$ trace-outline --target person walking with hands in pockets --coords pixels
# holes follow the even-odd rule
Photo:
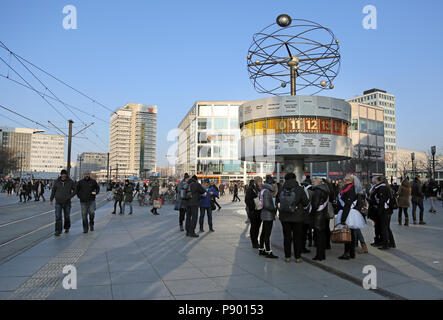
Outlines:
[[[82,217],[83,225],[83,233],[88,233],[88,228],[91,232],[95,230],[94,229],[94,219],[95,215],[96,205],[95,199],[97,194],[99,194],[100,188],[96,180],[90,178],[90,173],[86,172],[83,179],[78,182],[75,190],[75,194],[77,195],[80,200]]]
[[[62,229],[62,223],[66,233],[68,233],[71,225],[70,220],[71,203],[71,199],[75,196],[75,185],[74,181],[69,178],[66,170],[63,169],[59,178],[55,182],[52,188],[50,198],[50,204],[52,207],[54,198],[55,198],[56,202],[55,207],[55,216],[56,220],[55,225],[55,236],[60,236]],[[64,225],[63,222],[62,211],[64,216]]]

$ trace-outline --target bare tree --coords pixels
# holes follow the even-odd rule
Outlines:
[[[17,159],[13,153],[9,148],[5,147],[0,147],[0,174],[2,175],[6,175],[17,169]]]

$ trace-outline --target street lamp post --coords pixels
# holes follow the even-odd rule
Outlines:
[[[414,176],[416,175],[415,172],[414,163],[415,157],[415,153],[411,153],[412,167],[412,172]]]
[[[435,158],[436,150],[436,146],[433,146],[431,147],[432,161],[433,172],[432,177],[433,175],[433,180],[435,180]]]
[[[23,164],[23,160],[26,156],[26,152],[18,151],[18,157],[20,160],[20,181],[22,180]]]

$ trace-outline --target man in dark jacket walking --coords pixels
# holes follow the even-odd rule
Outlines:
[[[94,231],[94,219],[95,215],[96,205],[95,199],[97,194],[99,194],[100,188],[96,181],[96,180],[90,178],[90,173],[86,172],[83,179],[78,182],[76,186],[75,193],[80,200],[82,217],[83,223],[83,233],[88,233],[88,227],[92,231]],[[89,216],[89,221],[87,220]]]
[[[186,236],[193,237],[199,237],[199,235],[195,233],[195,229],[197,224],[198,216],[198,211],[200,204],[200,195],[206,196],[206,191],[198,181],[198,177],[194,175],[189,181],[189,186],[191,194],[191,198],[186,201],[187,208],[186,217],[185,227],[186,231]]]
[[[291,247],[294,246],[294,255],[297,263],[301,263],[301,255],[303,247],[303,234],[304,208],[310,203],[303,187],[300,186],[296,179],[296,175],[293,173],[287,173],[285,176],[285,182],[280,193],[279,200],[280,200],[279,219],[281,222],[283,231],[284,243],[285,261],[290,263],[291,255]]]
[[[259,244],[258,240],[260,227],[262,223],[261,216],[261,204],[257,208],[257,203],[259,203],[259,195],[263,181],[261,177],[257,176],[250,183],[245,196],[246,209],[247,213],[250,223],[250,238],[254,249],[259,249]]]
[[[236,184],[234,184],[233,194],[234,194],[232,202],[241,201],[239,197],[238,196],[238,185]]]
[[[125,209],[127,204],[130,208],[129,216],[130,215],[132,215],[133,211],[132,200],[133,202],[134,194],[134,185],[127,180],[125,180],[125,184],[123,190],[124,195],[123,210],[122,210],[124,215],[125,213]]]
[[[51,207],[53,204],[54,197],[56,201],[55,208],[55,216],[56,220],[55,225],[55,236],[60,236],[62,229],[62,212],[63,210],[64,221],[63,228],[65,229],[65,233],[68,233],[71,225],[70,220],[71,200],[75,195],[75,183],[69,178],[66,170],[62,170],[61,175],[55,182],[52,188],[50,197],[50,201]]]
[[[424,194],[422,190],[423,186],[421,182],[421,176],[416,176],[412,185],[412,202],[413,210],[412,208],[413,223],[416,224],[416,211],[417,205],[420,209],[419,224],[423,225],[426,224],[423,220],[424,210],[423,204]]]

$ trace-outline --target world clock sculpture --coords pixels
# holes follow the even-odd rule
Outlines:
[[[299,180],[304,175],[304,162],[344,160],[351,158],[351,142],[349,133],[351,106],[346,100],[314,95],[323,90],[330,90],[334,88],[333,82],[339,72],[340,64],[339,42],[331,30],[311,21],[299,19],[292,19],[287,13],[278,16],[275,22],[254,35],[247,57],[248,74],[257,92],[274,96],[247,102],[239,107],[239,121],[241,130],[240,159],[247,161],[275,163],[279,166],[283,164],[285,172],[294,172]],[[302,90],[311,95],[295,95]]]

